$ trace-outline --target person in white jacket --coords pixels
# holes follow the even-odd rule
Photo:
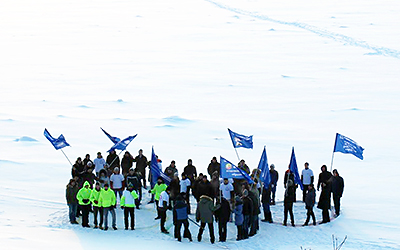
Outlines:
[[[123,192],[123,194],[120,203],[121,209],[125,210],[124,211],[124,214],[125,230],[128,230],[129,220],[129,215],[131,219],[130,224],[131,230],[134,230],[135,226],[135,217],[134,213],[136,205],[135,204],[135,200],[138,199],[138,195],[134,189],[132,184],[129,184],[127,188]]]

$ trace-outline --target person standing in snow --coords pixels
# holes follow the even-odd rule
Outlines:
[[[88,162],[87,167],[86,165],[86,169],[81,175],[81,180],[84,184],[85,181],[88,181],[90,185],[91,190],[92,189],[95,182],[95,180],[99,180],[93,172],[93,166],[92,162]]]
[[[251,224],[251,219],[253,212],[253,202],[249,196],[249,193],[247,189],[243,188],[242,191],[243,211],[243,216],[244,220],[243,222],[243,226],[242,231],[243,229],[242,238],[244,239],[248,239],[249,235],[249,228]]]
[[[108,165],[110,169],[111,170],[115,169],[117,166],[119,169],[120,165],[120,160],[118,155],[117,155],[115,150],[111,150],[113,151],[110,151],[108,156],[107,157],[106,162]]]
[[[308,186],[314,182],[314,176],[313,171],[309,168],[309,164],[307,161],[304,165],[305,168],[302,170],[301,179],[303,186],[303,202],[305,202],[306,196],[306,194],[308,190]]]
[[[290,169],[290,165],[289,165],[287,170],[285,171],[284,180],[284,186],[285,190],[287,189],[287,185],[290,178],[292,178],[294,185],[294,195],[293,200],[294,198],[293,202],[296,202],[296,190],[298,186],[298,185],[294,183],[294,175],[292,171]]]
[[[234,183],[233,183],[236,195],[237,194],[242,194],[243,190],[242,189],[242,185],[247,182],[246,181],[245,179],[235,179],[234,177]],[[238,168],[242,170],[248,174],[250,174],[250,170],[246,163],[244,159],[242,159],[238,164]]]
[[[330,180],[332,176],[332,175],[327,169],[326,165],[321,166],[321,172],[319,175],[317,189],[318,191],[321,186],[322,189],[318,203],[318,208],[322,210],[322,215],[323,219],[321,223],[325,223],[330,222],[329,209],[330,211],[331,205],[331,184]]]
[[[157,180],[153,177],[152,171],[150,167],[149,169],[149,175],[148,180],[151,186],[151,188],[152,190],[157,183]],[[157,166],[161,173],[162,169],[162,160],[158,158],[158,157],[156,154]],[[155,197],[152,193],[150,201],[148,203],[150,204],[155,202]],[[151,166],[151,160],[149,165]],[[154,180],[152,179],[154,178]]]
[[[188,207],[184,199],[181,194],[176,197],[173,208],[173,223],[175,228],[174,232],[174,236],[180,243],[181,241],[181,228],[183,224],[184,226],[184,231],[183,238],[187,238],[191,241],[192,241],[192,237],[189,229],[188,214]]]
[[[197,171],[195,166],[193,165],[192,164],[192,160],[190,159],[188,159],[188,165],[184,168],[184,172],[183,172],[187,177],[190,181],[191,183],[191,190],[193,187],[194,183],[197,177]],[[193,194],[193,190],[192,190],[192,194]]]
[[[271,164],[270,168],[271,184],[270,183],[271,189],[271,200],[270,205],[275,205],[275,198],[277,186],[278,181],[279,177],[279,175],[277,171],[275,169],[275,165],[273,164]]]
[[[332,190],[334,204],[336,217],[340,215],[340,200],[342,196],[344,189],[344,181],[342,177],[341,177],[336,169],[334,169],[333,172],[333,176],[331,180],[332,184]]]
[[[286,184],[286,188],[284,196],[284,218],[283,225],[286,226],[287,226],[287,221],[288,213],[290,214],[291,224],[294,228],[295,224],[294,221],[293,208],[293,204],[295,201],[295,191],[294,176],[291,172],[288,176],[288,179]]]
[[[266,222],[273,223],[272,216],[270,208],[271,198],[271,194],[272,184],[271,182],[268,186],[264,185],[264,186],[262,189],[262,196],[261,201],[263,208],[264,216],[264,220],[263,218],[262,222]]]
[[[110,178],[111,189],[115,192],[115,194],[116,198],[118,193],[119,195],[120,199],[122,196],[123,191],[124,187],[124,182],[125,180],[123,175],[119,173],[119,168],[115,166],[114,171]]]
[[[121,205],[121,209],[125,210],[124,211],[124,216],[125,230],[128,230],[129,224],[129,215],[131,219],[131,221],[130,226],[133,231],[135,228],[135,200],[139,198],[136,192],[133,188],[133,184],[129,184],[125,191],[124,190],[120,205]]]
[[[307,192],[305,201],[307,212],[307,217],[305,223],[304,222],[303,226],[308,226],[310,219],[311,216],[313,220],[313,225],[316,225],[316,221],[314,211],[313,213],[313,208],[315,204],[315,199],[316,195],[314,186],[315,185],[311,184],[308,186],[308,190]]]
[[[103,207],[104,223],[105,226],[104,229],[106,232],[108,229],[108,213],[110,212],[112,216],[112,226],[114,230],[117,230],[116,223],[116,215],[115,211],[116,205],[116,197],[114,192],[110,189],[108,184],[105,184],[104,188],[100,193],[99,200],[99,204]]]
[[[134,159],[133,158],[133,157],[127,150],[124,154],[123,159],[122,157],[121,163],[122,173],[124,177],[128,174],[130,168],[132,168]]]
[[[102,228],[103,222],[103,209],[100,205],[99,201],[99,197],[101,192],[101,186],[99,182],[98,181],[95,185],[95,187],[92,191],[91,193],[90,200],[93,205],[93,212],[94,224],[94,228],[98,228],[98,226],[98,224],[101,229]],[[99,225],[98,223],[98,219],[97,218],[99,214],[100,221]]]
[[[214,198],[219,196],[220,190],[220,181],[219,176],[217,172],[214,172],[212,178],[210,182],[212,188],[213,194],[211,197]]]
[[[95,172],[97,177],[99,177],[100,171],[101,170],[103,169],[106,163],[105,159],[102,156],[101,152],[98,152],[97,154],[97,158],[93,160],[93,162],[95,166]]]
[[[169,186],[165,191],[162,191],[159,198],[158,207],[157,207],[160,218],[160,228],[162,233],[169,234],[165,227],[166,217],[166,213],[169,208],[170,210],[170,195],[171,191]]]
[[[83,174],[85,169],[85,165],[83,163],[81,159],[81,157],[78,157],[75,163],[72,167],[72,171],[71,174],[73,178],[76,177],[80,178],[82,174]],[[79,187],[79,182],[78,185]]]
[[[167,167],[164,172],[170,179],[171,177],[171,181],[174,177],[176,177],[180,176],[178,175],[178,171],[175,165],[175,161],[173,160],[172,159],[170,166]]]
[[[84,160],[83,161],[83,165],[86,166],[87,166],[90,161],[91,165],[93,165],[93,161],[90,159],[90,155],[88,154],[86,154]]]
[[[76,179],[70,179],[69,183],[66,188],[66,196],[67,204],[69,208],[69,219],[71,224],[78,224],[77,220],[76,222],[76,217],[77,211],[78,201],[76,197],[79,190],[77,183],[75,180]]]
[[[157,217],[154,219],[156,220],[161,218],[159,212],[158,208],[159,206],[159,200],[162,192],[166,190],[167,189],[167,185],[164,182],[162,178],[163,177],[158,177],[157,182],[153,189],[149,190],[149,193],[152,193],[155,197],[156,208],[157,212]]]
[[[132,185],[133,189],[138,195],[138,199],[135,199],[135,203],[136,207],[134,208],[140,209],[140,205],[142,198],[142,188],[141,177],[141,173],[136,171],[137,170],[132,167],[131,168],[125,178],[125,180],[126,186],[131,185]]]
[[[220,173],[220,163],[217,162],[217,158],[214,156],[211,161],[209,165],[208,166],[207,171],[210,177],[211,180],[212,178],[212,176],[214,172],[217,172],[219,177]]]
[[[237,196],[235,200],[235,206],[233,211],[235,215],[235,224],[237,227],[237,238],[236,240],[238,241],[243,239],[243,225],[244,221],[243,210],[243,203],[241,198],[239,197],[241,196]]]
[[[133,162],[136,162],[136,171],[140,173],[141,173],[141,177],[143,181],[143,186],[146,190],[147,189],[146,182],[146,167],[147,167],[149,163],[147,159],[143,154],[143,150],[141,148],[138,152],[138,156],[136,156],[133,160]]]
[[[189,178],[188,179],[185,173],[182,173],[182,178],[180,181],[180,192],[186,202],[187,209],[187,213],[190,214],[190,196],[189,192],[191,184],[191,182]]]
[[[219,199],[217,199],[217,204],[221,205],[215,210],[215,214],[216,222],[218,222],[219,236],[219,241],[221,242],[225,242],[227,237],[227,223],[228,223],[230,219],[231,209],[230,204],[226,198],[222,197]]]
[[[103,187],[104,189],[104,185],[106,184],[110,185],[110,180],[108,176],[107,177],[107,173],[106,169],[101,169],[99,172],[99,181],[102,189]]]
[[[76,197],[79,203],[82,213],[82,226],[85,227],[90,227],[89,224],[89,218],[90,204],[90,200],[91,192],[90,185],[88,181],[85,181],[84,185],[83,186],[78,192]]]
[[[196,221],[201,223],[198,235],[198,241],[200,242],[202,239],[202,235],[204,231],[206,224],[208,225],[210,237],[210,241],[213,245],[215,241],[213,222],[213,212],[219,207],[215,207],[212,198],[206,195],[202,195],[200,198],[200,202],[198,204],[196,212]]]

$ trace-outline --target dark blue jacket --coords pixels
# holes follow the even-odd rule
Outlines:
[[[175,202],[173,212],[173,219],[175,223],[178,220],[184,220],[188,219],[187,206],[186,202],[183,200],[179,200],[179,199]]]
[[[235,217],[235,224],[236,226],[240,226],[243,225],[244,220],[243,211],[243,204],[241,200],[237,198],[235,206],[233,213],[234,211]]]

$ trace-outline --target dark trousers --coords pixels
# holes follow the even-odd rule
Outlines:
[[[307,216],[306,220],[304,224],[307,225],[308,225],[309,221],[310,221],[310,217],[312,217],[313,223],[314,225],[316,221],[315,215],[313,211],[313,207],[307,207]]]
[[[307,185],[303,184],[303,189],[302,194],[303,192],[303,197],[302,198],[303,202],[305,202],[307,190],[308,190],[309,185]]]
[[[84,227],[89,226],[89,216],[90,204],[86,205],[80,205],[82,212],[82,226]]]
[[[160,228],[162,232],[167,231],[165,228],[166,216],[166,210],[165,210],[162,208],[157,207],[158,213],[159,216],[161,220],[160,221]]]
[[[69,218],[71,223],[76,221],[76,217],[78,204],[68,204],[69,210]]]
[[[93,206],[93,210],[94,224],[95,226],[99,225],[101,227],[103,224],[103,208],[101,207]],[[98,221],[97,219],[98,213],[100,218],[100,222],[98,225]]]
[[[242,232],[243,238],[243,239],[247,239],[249,234],[250,219],[251,215],[244,215],[243,228],[242,226],[243,234]]]
[[[218,221],[219,237],[219,241],[224,242],[226,241],[227,235],[227,221],[220,220]]]
[[[184,197],[187,204],[187,213],[190,214],[191,214],[190,203],[190,192],[189,194],[190,187],[188,187],[188,189],[186,193],[185,192],[185,197]]]
[[[285,203],[284,204],[284,222],[285,226],[287,222],[288,212],[290,215],[290,217],[292,225],[294,225],[294,221],[293,208],[293,202],[287,202]]]
[[[237,240],[242,240],[243,238],[243,226],[241,225],[237,225]]]
[[[276,187],[276,185],[272,185],[274,186],[271,188],[271,203],[274,204],[275,202]]]
[[[160,218],[159,207],[158,208],[159,200],[155,200],[156,207],[157,217],[158,218]]]
[[[322,211],[322,215],[323,219],[322,222],[330,222],[329,210],[327,209],[323,209]]]
[[[200,226],[200,231],[199,229],[198,238],[200,242],[201,238],[201,237],[204,231],[206,224],[208,224],[210,239],[210,240],[213,244],[215,240],[214,231],[213,223],[208,223],[202,222]]]
[[[124,207],[124,215],[125,229],[128,229],[129,221],[129,215],[131,219],[130,223],[131,229],[133,230],[135,226],[135,208],[133,207]]]
[[[142,198],[142,188],[137,188],[139,189],[134,191],[136,191],[138,195],[138,199],[135,199],[135,204],[138,209],[139,209]]]
[[[141,172],[143,183],[143,187],[146,189],[147,188],[146,183],[146,171],[144,170],[145,171]]]
[[[272,223],[272,215],[270,209],[270,204],[268,202],[265,202],[261,205],[263,205],[264,216],[264,220],[269,222]]]
[[[334,194],[333,197],[334,204],[335,210],[335,214],[338,215],[340,214],[340,201],[341,197],[337,195]]]
[[[192,240],[191,232],[190,232],[189,228],[189,224],[188,219],[184,219],[186,220],[177,220],[175,226],[175,230],[174,234],[176,239],[181,240],[181,228],[183,224],[184,226],[184,231],[183,238],[187,238],[191,240]]]
[[[250,236],[252,236],[256,234],[258,229],[258,223],[259,219],[258,215],[252,215],[250,218],[251,222],[250,227]]]
[[[110,211],[112,218],[112,226],[115,227],[116,227],[116,213],[114,207],[110,206],[112,207],[107,207],[103,208],[104,223],[106,228],[108,227],[108,214]]]

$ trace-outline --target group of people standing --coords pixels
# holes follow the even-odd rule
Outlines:
[[[180,177],[174,161],[163,171],[172,180],[168,183],[161,177],[153,181],[150,169],[147,181],[150,181],[150,189],[146,184],[146,168],[151,165],[140,149],[136,158],[126,151],[121,161],[115,151],[111,151],[105,160],[99,151],[96,158],[92,161],[88,153],[83,160],[79,156],[72,168],[72,178],[67,185],[66,196],[69,209],[69,219],[72,224],[78,224],[75,217],[82,216],[82,227],[89,227],[89,213],[93,212],[93,227],[108,230],[108,213],[112,215],[112,228],[116,230],[116,208],[119,195],[119,205],[124,211],[125,230],[135,230],[135,209],[140,209],[142,197],[142,190],[148,190],[152,197],[149,203],[155,203],[157,215],[156,220],[160,219],[160,229],[162,233],[169,233],[165,227],[167,211],[172,210],[174,228],[174,236],[178,241],[182,241],[181,232],[182,225],[184,229],[183,238],[187,238],[192,242],[192,237],[189,227],[189,213],[191,215],[190,194],[192,194],[197,202],[197,207],[195,216],[199,231],[196,240],[201,241],[206,226],[208,226],[211,244],[215,242],[214,227],[214,219],[218,224],[219,241],[224,242],[227,237],[227,224],[234,221],[237,228],[237,240],[246,239],[256,234],[259,229],[259,216],[262,206],[264,214],[263,222],[273,222],[270,206],[275,205],[276,191],[279,176],[273,163],[270,167],[271,182],[267,187],[259,180],[260,170],[254,169],[250,174],[250,170],[243,159],[238,163],[238,167],[249,174],[253,180],[253,184],[249,184],[245,179],[226,179],[220,180],[220,165],[214,156],[207,169],[210,180],[206,174],[198,173],[190,158]],[[323,165],[318,180],[317,189],[322,188],[318,206],[323,212],[323,223],[328,222],[331,196],[332,192],[337,216],[340,211],[340,198],[343,192],[344,182],[335,169],[332,175]],[[314,175],[307,162],[302,172],[301,179],[303,186],[303,200],[306,204],[307,216],[304,226],[308,225],[310,218],[316,224],[313,208],[315,203]],[[296,193],[297,185],[294,180],[294,175],[289,169],[285,172],[284,183],[285,190],[284,199],[284,218],[283,225],[287,226],[287,217],[290,213],[291,223],[294,227],[293,204],[296,200]],[[161,167],[162,162],[157,156],[157,164]]]

